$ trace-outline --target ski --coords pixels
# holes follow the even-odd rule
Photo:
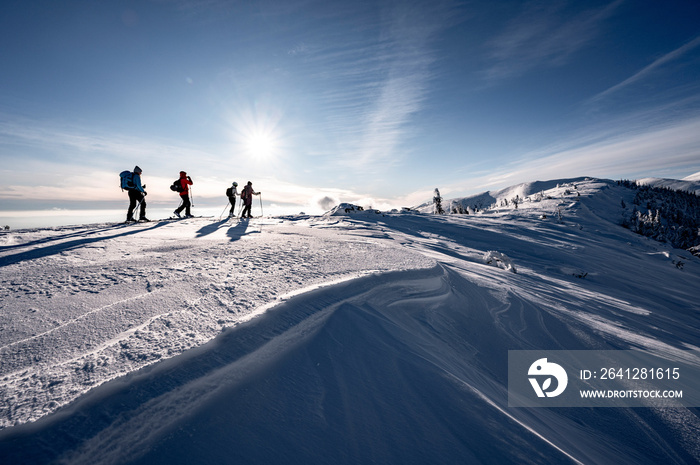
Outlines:
[[[179,220],[196,219],[209,218],[213,218],[213,216],[201,216],[179,217],[173,216],[171,217],[154,220],[142,221],[144,220],[132,220],[118,223],[114,223],[116,224],[126,225],[143,224],[164,222],[171,221]]]
[[[144,224],[146,224],[151,223],[155,221],[149,220],[150,221],[136,220],[129,220],[131,221],[127,221],[118,223],[115,224],[127,225]]]
[[[215,218],[212,216],[188,216],[190,217],[185,216],[179,217],[175,216],[171,216],[171,217],[160,220],[157,221],[177,220],[194,219],[211,218]]]

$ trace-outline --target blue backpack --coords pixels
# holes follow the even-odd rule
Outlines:
[[[119,176],[120,176],[120,186],[122,190],[128,190],[135,189],[136,187],[133,181],[133,172],[127,170],[121,172]]]

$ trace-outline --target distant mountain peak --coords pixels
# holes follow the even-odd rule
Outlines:
[[[698,173],[693,174],[682,179],[682,181],[700,181],[700,172],[696,172]]]

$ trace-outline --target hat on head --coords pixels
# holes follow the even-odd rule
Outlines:
[[[184,171],[180,171],[180,175],[183,176],[181,175],[185,175],[188,174]]]
[[[238,185],[238,183],[237,182],[233,182],[232,185],[233,187],[237,187]]]
[[[133,169],[134,173],[140,174],[142,173],[142,169],[138,166],[135,166],[134,171]]]
[[[252,185],[252,183],[253,182],[249,181],[248,180],[247,185]]]

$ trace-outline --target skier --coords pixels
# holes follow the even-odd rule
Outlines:
[[[252,218],[251,212],[252,202],[252,196],[261,194],[258,192],[254,192],[252,182],[248,181],[247,185],[243,189],[241,193],[241,198],[244,204],[244,208],[242,213],[241,218]]]
[[[235,216],[235,208],[236,198],[238,195],[237,189],[238,183],[233,181],[232,186],[226,189],[226,194],[228,198],[229,202],[231,206],[229,216],[229,218]]]
[[[132,176],[133,187],[128,188],[128,195],[130,201],[126,221],[131,222],[136,221],[133,217],[134,210],[140,201],[140,212],[139,221],[147,222],[151,221],[145,217],[146,206],[145,197],[148,193],[144,190],[146,186],[141,184],[141,180],[140,176],[143,170],[139,166],[135,166]]]
[[[181,171],[179,180],[182,190],[179,194],[182,200],[182,205],[177,208],[173,213],[179,218],[183,218],[180,214],[184,208],[185,211],[185,217],[188,218],[192,217],[190,209],[191,208],[191,204],[189,196],[189,185],[194,184],[190,177],[185,171]]]

